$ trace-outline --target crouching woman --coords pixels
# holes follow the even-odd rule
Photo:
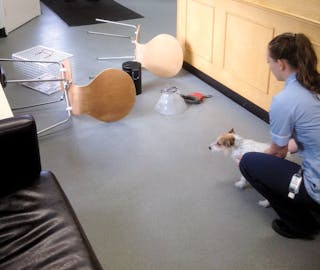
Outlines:
[[[271,144],[265,153],[248,153],[243,156],[240,162],[239,167],[243,175],[252,186],[267,199],[279,217],[272,222],[272,228],[280,235],[289,238],[313,239],[320,227],[316,217],[320,215],[320,108],[320,75],[317,69],[317,57],[309,39],[303,34],[283,33],[269,42],[267,53],[267,61],[274,76],[280,81],[285,81],[285,87],[273,98],[269,113],[270,123]],[[293,153],[296,149],[303,159],[301,165],[284,159],[288,151]]]

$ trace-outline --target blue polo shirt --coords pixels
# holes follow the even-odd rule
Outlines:
[[[314,200],[320,204],[320,96],[317,96],[306,89],[296,80],[296,73],[292,73],[286,81],[284,89],[274,96],[272,102],[269,114],[270,116],[270,129],[272,141],[279,146],[283,146],[287,145],[290,138],[294,138],[298,145],[299,153],[302,158],[303,177],[305,186],[308,193]]]

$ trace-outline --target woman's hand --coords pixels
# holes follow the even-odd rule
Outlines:
[[[236,164],[238,167],[241,160],[243,155],[238,155],[236,156],[235,157]]]
[[[296,141],[294,139],[290,139],[288,143],[288,152],[291,154],[298,152],[298,147]]]
[[[279,146],[273,142],[269,145],[271,146],[265,150],[265,153],[268,154],[276,156],[281,158],[285,158],[287,154],[288,150],[288,146]]]

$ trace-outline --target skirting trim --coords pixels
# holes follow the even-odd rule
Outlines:
[[[214,79],[210,77],[201,71],[189,64],[185,62],[184,61],[183,68],[185,69],[200,79],[216,89],[217,90],[234,101],[238,104],[246,109],[264,121],[268,123],[269,123],[269,116],[268,112],[264,110],[250,101],[233,91]]]
[[[4,27],[0,29],[0,38],[8,36],[7,35]]]

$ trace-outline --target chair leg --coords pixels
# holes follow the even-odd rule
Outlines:
[[[68,86],[65,86],[64,94],[62,98],[66,103],[66,107],[67,117],[63,120],[55,123],[55,124],[48,126],[48,127],[41,130],[36,133],[39,135],[40,135],[52,129],[65,124],[71,120],[72,113],[72,108],[70,104],[68,96],[67,89]]]
[[[60,101],[64,100],[64,96],[61,96],[60,99],[46,102],[34,104],[29,105],[25,106],[17,107],[11,107],[12,110],[17,110],[30,108],[39,106],[43,105],[54,104],[52,103],[62,102]]]

